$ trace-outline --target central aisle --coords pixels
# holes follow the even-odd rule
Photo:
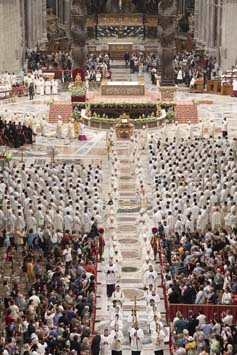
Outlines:
[[[146,305],[144,294],[144,288],[142,267],[145,261],[142,258],[142,247],[138,236],[138,232],[136,222],[139,215],[140,208],[139,203],[139,197],[136,190],[136,177],[133,173],[133,166],[129,159],[129,141],[117,141],[115,149],[119,160],[119,179],[118,183],[119,195],[118,208],[116,216],[118,227],[116,233],[116,245],[123,258],[120,265],[121,271],[121,276],[118,282],[125,295],[125,300],[123,308],[124,319],[123,324],[123,331],[125,340],[123,348],[123,354],[131,354],[128,336],[128,331],[129,325],[126,318],[131,314],[132,307],[134,306],[134,299],[136,296],[139,325],[143,330],[145,335],[145,342],[142,354],[148,355],[153,354],[152,345],[147,322]],[[106,243],[106,247],[103,264],[99,264],[98,283],[97,315],[96,330],[101,334],[106,326],[110,329],[110,317],[112,309],[112,303],[107,301],[105,276],[103,269],[109,258],[109,252],[108,247],[112,242],[108,237],[107,229],[105,235]],[[163,297],[163,289],[159,287],[158,292],[161,298],[160,309],[163,321],[165,319],[165,311]],[[105,170],[104,175],[109,176],[109,163],[104,168]],[[157,261],[157,264],[153,264],[159,274],[159,265]],[[144,167],[146,167],[146,154],[143,158]],[[146,230],[150,231],[153,226],[149,225]],[[149,177],[146,170],[147,180]]]

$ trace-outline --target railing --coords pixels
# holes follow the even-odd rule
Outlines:
[[[236,324],[237,320],[237,306],[235,305],[213,304],[197,304],[199,305],[193,304],[170,304],[170,316],[173,320],[175,316],[177,311],[181,312],[184,318],[188,318],[189,312],[189,311],[193,311],[193,315],[197,315],[200,310],[204,313],[203,314],[207,316],[210,320],[214,318],[214,314],[217,314],[220,319],[223,317],[223,313],[229,310],[233,316],[233,323]]]
[[[92,321],[91,332],[92,334],[90,335],[94,335],[95,331],[96,314],[97,298],[96,293],[97,295],[97,276],[98,260],[98,253],[96,254],[96,258],[95,269],[96,267],[95,281],[96,287],[95,292],[95,296],[93,304],[93,310]]]
[[[164,263],[162,250],[162,242],[159,238],[158,241],[158,251],[160,263],[161,281],[161,286],[163,289],[164,298],[164,302],[166,314],[166,320],[168,325],[170,322],[170,308],[168,300],[168,296],[166,287],[164,283],[164,275],[163,271],[164,267]],[[170,331],[169,345],[170,353],[171,354],[173,354],[173,352],[172,335]]]
[[[164,283],[164,272],[163,274],[164,269],[163,248],[162,242],[159,238],[158,243],[158,250],[160,263],[161,279],[161,285],[163,289],[166,314],[166,318],[168,325],[174,319],[178,311],[182,313],[184,319],[187,319],[189,315],[189,311],[192,311],[194,315],[197,315],[199,311],[202,311],[204,315],[206,315],[210,320],[214,318],[214,314],[217,314],[220,320],[223,316],[223,313],[226,313],[226,311],[230,311],[233,316],[233,324],[237,324],[237,305],[212,304],[170,304],[168,300],[168,296],[166,287]],[[169,343],[170,349],[170,354],[174,354],[172,335],[170,331],[170,339]]]

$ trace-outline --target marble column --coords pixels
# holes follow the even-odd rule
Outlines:
[[[216,29],[216,40],[215,47],[218,48],[217,58],[219,66],[221,63],[221,56],[220,51],[222,44],[222,7],[223,5],[222,0],[217,0],[217,8],[216,6],[217,12],[217,25],[215,31]]]
[[[209,1],[209,27],[208,34],[209,32],[208,39],[208,46],[212,51],[214,47],[214,21],[215,23],[214,14],[214,9],[215,5],[213,1]]]
[[[200,43],[202,40],[203,23],[203,0],[199,0],[199,19],[198,26],[199,24],[198,29],[198,42]]]
[[[0,0],[0,49],[1,47],[0,56],[0,65],[1,71],[8,70],[6,71],[18,73],[22,67],[22,62],[24,46],[23,31],[21,17],[21,0],[8,0],[7,2],[4,0]]]
[[[70,26],[71,7],[71,1],[69,0],[64,0],[64,23],[67,28],[68,30]]]
[[[194,37],[196,41],[198,41],[199,27],[199,22],[200,22],[199,18],[199,14],[200,8],[199,10],[200,4],[200,0],[196,0],[195,4],[194,21]]]
[[[47,41],[47,0],[42,0],[42,39],[43,43],[46,43]]]
[[[176,4],[176,0],[172,0],[168,1],[164,0],[160,2],[159,8],[158,27],[158,33],[161,34],[159,40],[161,44],[162,48],[161,63],[161,79],[160,84],[161,100],[173,100],[175,92],[175,77],[173,65],[173,61],[175,50],[175,40],[174,42],[176,27],[176,19],[177,13]]]
[[[85,72],[86,68],[87,54],[87,47],[86,43],[87,37],[86,25],[87,7],[87,0],[72,0],[71,9],[71,15],[72,13],[71,22],[70,34],[71,36],[73,65],[73,69],[81,68]]]
[[[237,0],[225,0],[223,3],[222,27],[222,40],[221,61],[221,65],[223,69],[227,69],[237,64],[237,40],[236,42],[237,34],[236,18],[237,10]]]

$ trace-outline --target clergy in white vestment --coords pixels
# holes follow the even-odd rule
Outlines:
[[[56,137],[60,139],[63,138],[63,123],[61,119],[62,118],[60,114],[58,117],[58,119],[56,127]]]
[[[69,231],[71,233],[73,229],[73,220],[72,215],[71,217],[69,210],[64,217],[64,225],[65,231]]]
[[[152,285],[154,289],[157,287],[158,276],[156,272],[156,271],[153,270],[153,266],[151,265],[149,265],[149,267],[148,271],[145,272],[144,277],[144,285],[147,289],[149,285]]]
[[[117,284],[115,288],[115,291],[113,292],[111,300],[112,300],[113,304],[119,304],[122,308],[123,302],[124,304],[125,297],[123,292],[120,287],[121,286]]]
[[[212,213],[211,218],[211,222],[213,232],[216,229],[220,228],[221,224],[221,214],[219,210],[217,209]]]
[[[131,346],[132,355],[140,355],[143,347],[144,337],[144,333],[142,329],[140,328],[139,327],[137,322],[136,321],[132,329],[130,330]]]
[[[100,348],[100,355],[111,355],[112,351],[112,340],[109,334],[108,328],[106,328],[104,329],[104,333],[105,334],[101,335]]]
[[[214,138],[215,134],[215,126],[213,120],[211,120],[208,126],[208,134],[211,139],[211,137]]]
[[[46,95],[50,95],[51,93],[51,83],[48,79],[45,83],[45,93]]]
[[[35,81],[35,91],[39,96],[41,92],[41,82],[39,78],[38,77]]]
[[[152,289],[151,293],[148,293],[145,298],[146,298],[146,302],[148,306],[150,304],[158,306],[160,303],[160,297],[156,292],[156,290],[152,288]]]
[[[69,140],[73,140],[74,138],[74,126],[71,120],[70,120],[68,124],[67,131],[67,137]]]
[[[52,83],[52,93],[53,95],[57,95],[58,93],[58,81],[57,80],[53,80]]]
[[[53,225],[54,227],[54,231],[63,231],[63,218],[62,214],[58,211],[57,211],[54,217]]]
[[[152,321],[149,324],[151,332],[151,333],[155,331],[156,331],[157,327],[158,324],[160,329],[164,327],[164,326],[161,320],[161,315],[160,313],[158,314],[154,314]]]
[[[123,328],[123,322],[121,318],[120,320],[120,315],[118,314],[116,314],[114,319],[111,321],[110,326],[112,328],[113,328],[117,325],[120,331],[121,330],[122,332]]]
[[[112,354],[115,355],[121,355],[122,353],[122,345],[124,340],[123,333],[119,328],[117,324],[115,324],[115,326],[113,330],[112,330],[110,335],[111,341]]]
[[[40,79],[40,95],[43,96],[44,96],[45,86],[45,82],[42,76]]]
[[[114,264],[112,259],[110,259],[109,262],[109,264],[105,266],[106,281],[107,289],[107,294],[108,298],[112,298],[111,297],[115,289],[115,285],[117,281],[117,267],[115,263]]]
[[[41,134],[42,136],[46,136],[47,134],[47,122],[45,118],[43,116],[40,121],[40,128]]]
[[[116,316],[118,316],[118,319],[122,321],[123,321],[123,315],[121,307],[119,304],[114,304],[113,307],[111,314],[111,321],[116,319]]]
[[[175,137],[177,141],[180,141],[181,137],[180,127],[178,123],[179,122],[175,122],[175,133],[174,137]]]
[[[164,341],[168,334],[168,332],[166,328],[162,327],[161,328],[158,322],[156,328],[152,333],[151,340],[152,338],[153,350],[155,355],[163,355],[164,353],[165,344]]]

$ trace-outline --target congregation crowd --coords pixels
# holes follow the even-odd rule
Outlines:
[[[0,145],[12,146],[15,148],[19,148],[19,147],[24,145],[25,144],[32,144],[33,142],[33,132],[31,127],[30,126],[26,126],[23,124],[10,121],[9,122],[5,121],[3,121],[0,115]]]
[[[175,355],[190,354],[227,354],[234,355],[236,351],[236,339],[235,314],[231,314],[228,305],[236,304],[237,295],[236,260],[237,227],[236,190],[236,155],[237,149],[236,140],[226,139],[227,133],[226,123],[223,122],[224,128],[223,137],[215,137],[213,132],[209,138],[203,138],[203,133],[201,128],[201,136],[196,138],[192,136],[187,139],[181,139],[180,132],[176,128],[174,140],[169,141],[166,137],[158,138],[152,135],[148,143],[149,165],[152,177],[153,205],[153,220],[163,247],[165,261],[164,270],[164,280],[170,304],[185,304],[188,311],[188,305],[200,305],[194,311],[191,307],[188,317],[179,312],[173,321],[175,350]],[[202,311],[201,305],[222,305],[226,306],[225,310],[218,308],[211,313],[206,310],[204,315]]]
[[[93,331],[96,294],[96,267],[98,251],[100,247],[103,230],[100,226],[102,221],[101,215],[102,211],[101,189],[103,180],[101,166],[92,162],[87,164],[71,165],[58,165],[52,168],[46,163],[41,166],[33,165],[27,166],[23,165],[10,168],[5,168],[0,177],[0,198],[1,202],[0,215],[0,250],[4,266],[1,270],[1,296],[3,300],[1,307],[2,316],[5,320],[5,329],[1,329],[0,352],[5,355],[22,354],[42,355],[47,354],[79,354],[88,355],[92,352],[89,339]]]
[[[72,68],[72,57],[70,52],[65,52],[60,50],[60,51],[53,52],[49,53],[45,53],[36,51],[28,51],[26,55],[26,60],[27,58],[28,65],[27,69],[34,71],[36,70],[43,69],[51,70],[51,69],[55,70],[59,69],[66,70],[71,70]]]
[[[206,56],[205,57],[203,53],[189,52],[185,53],[177,53],[174,59],[174,67],[176,78],[176,84],[180,84],[184,83],[188,87],[193,87],[197,79],[203,79],[205,85],[207,81],[212,79],[217,75],[218,69],[218,64],[215,57],[210,57]]]
[[[87,61],[87,65],[86,78],[92,86],[94,82],[95,83],[99,83],[104,79],[109,79],[111,78],[110,57],[108,53],[100,53],[98,56],[92,53],[88,56]]]

